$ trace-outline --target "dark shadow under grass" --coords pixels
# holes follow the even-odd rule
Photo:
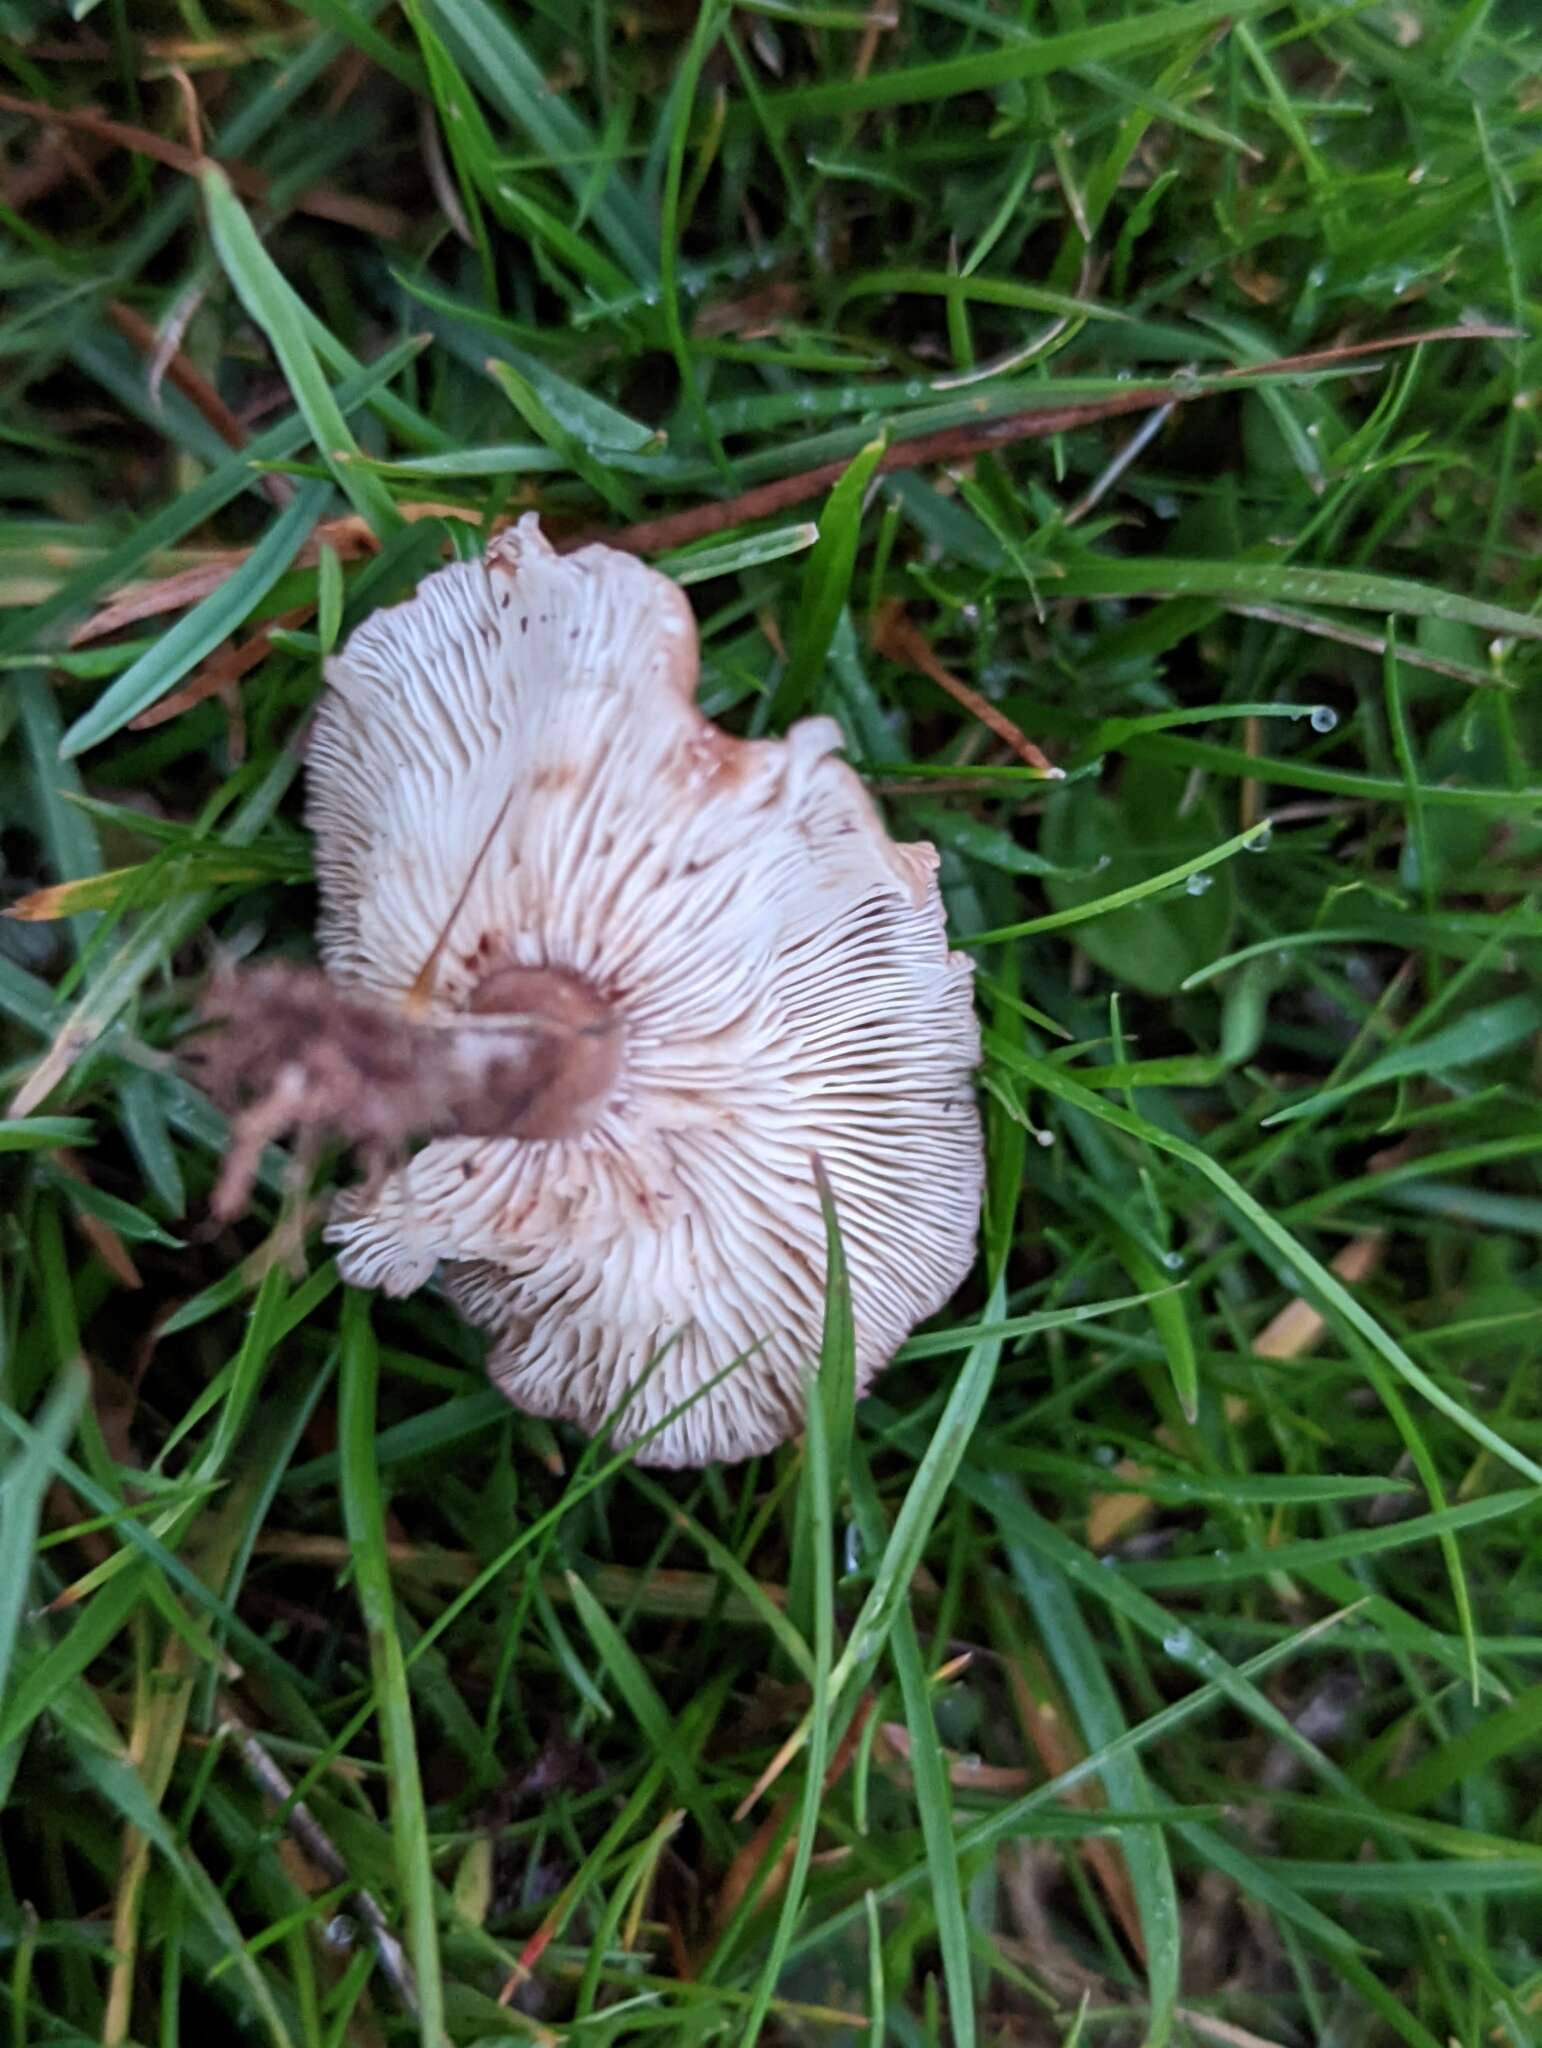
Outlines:
[[[0,814],[0,1155],[0,2036],[12,2043],[692,2042],[1522,2044],[1542,2012],[1542,1591],[1539,639],[1542,32],[1529,6],[1433,0],[1330,10],[1261,0],[578,6],[472,0],[55,8],[1,7]],[[804,1442],[751,1466],[661,1477],[511,1412],[481,1377],[481,1343],[434,1292],[394,1305],[344,1290],[270,1168],[243,1223],[208,1224],[226,1126],[173,1059],[216,959],[310,957],[314,909],[298,775],[322,655],[371,611],[530,506],[557,536],[627,528],[691,590],[703,635],[702,705],[739,733],[829,713],[898,835],[937,842],[954,941],[977,958],[990,1171],[979,1273],[850,1418],[839,1287]],[[1049,784],[1004,734],[1016,728],[1067,772]]]

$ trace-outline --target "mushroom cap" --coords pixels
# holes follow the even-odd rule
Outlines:
[[[436,1139],[377,1187],[344,1197],[328,1230],[347,1280],[393,1293],[410,1292],[444,1262],[447,1289],[468,1318],[495,1333],[488,1370],[518,1407],[598,1431],[612,1418],[615,1443],[633,1442],[726,1368],[736,1368],[639,1450],[646,1463],[692,1465],[767,1452],[803,1426],[805,1376],[819,1356],[827,1253],[814,1158],[829,1176],[850,1275],[859,1393],[972,1265],[984,1159],[971,1075],[980,1055],[969,961],[948,949],[932,846],[892,843],[857,777],[835,756],[840,730],[823,716],[797,723],[783,740],[735,740],[694,707],[698,660],[694,617],[680,589],[630,556],[596,545],[559,558],[530,514],[475,562],[432,573],[407,604],[374,614],[333,661],[308,751],[309,808],[323,908],[318,935],[327,970],[345,988],[400,1006],[436,955],[429,1015],[448,1023],[508,969],[557,970],[610,1008],[622,1034],[614,1084],[578,1136]]]

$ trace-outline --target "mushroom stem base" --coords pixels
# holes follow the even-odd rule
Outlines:
[[[496,1133],[460,1126],[467,1135],[509,1135],[534,1140],[574,1138],[591,1125],[616,1086],[621,1070],[623,1035],[613,1007],[582,977],[564,968],[509,965],[494,971],[473,990],[467,1011],[479,1024],[461,1023],[457,1030],[470,1048],[485,1041],[489,1057],[524,1061],[529,1083],[529,1098],[511,1124],[503,1122]]]

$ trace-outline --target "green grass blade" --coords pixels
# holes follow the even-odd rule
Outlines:
[[[189,612],[105,691],[92,708],[68,729],[60,746],[67,759],[101,743],[166,694],[236,629],[283,575],[322,514],[331,492],[325,485],[311,485],[297,494],[229,579]]]
[[[832,489],[818,523],[819,535],[806,566],[788,664],[767,712],[767,722],[777,731],[804,710],[815,695],[852,581],[866,493],[886,444],[881,437],[864,446]]]
[[[32,1560],[43,1496],[54,1477],[56,1455],[61,1455],[73,1434],[90,1384],[84,1370],[74,1367],[61,1376],[29,1437],[15,1443],[0,1468],[0,1703],[7,1698],[12,1657],[32,1580]]]
[[[411,1697],[396,1616],[384,1524],[385,1504],[373,1457],[379,1362],[364,1295],[351,1293],[345,1297],[345,1329],[339,1404],[342,1503],[352,1556],[355,1587],[368,1638],[374,1698],[388,1780],[392,1831],[418,2001],[418,2037],[424,2048],[443,2048],[445,2023],[435,1883]]]
[[[819,86],[790,88],[765,97],[766,113],[780,125],[996,90],[1023,80],[1046,77],[1065,69],[1153,50],[1193,37],[1195,31],[1236,18],[1273,12],[1278,0],[1189,0],[1189,5],[1148,8],[1127,19],[1030,40],[994,43],[990,50],[928,64],[878,71],[860,79],[843,79]]]
[[[600,1661],[652,1748],[665,1762],[679,1794],[706,1835],[722,1854],[731,1854],[731,1839],[669,1712],[642,1662],[577,1572],[569,1572],[567,1578],[573,1604]]]
[[[802,1477],[813,1560],[813,1667],[810,1696],[809,1735],[804,1761],[804,1785],[798,1814],[796,1844],[767,1958],[756,1985],[742,2035],[746,2048],[754,2048],[772,2004],[803,1905],[824,1795],[834,1697],[834,1535],[831,1448],[825,1428],[825,1402],[820,1388],[810,1379],[806,1405],[807,1431]]]
[[[359,450],[343,411],[312,347],[297,296],[268,254],[224,173],[212,165],[201,178],[212,238],[222,264],[246,311],[267,337],[320,456],[359,515],[382,540],[396,531],[401,521],[391,497],[377,477],[340,458],[356,456]]]

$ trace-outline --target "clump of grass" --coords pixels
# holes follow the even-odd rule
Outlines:
[[[971,5],[511,8],[477,0],[53,12],[22,0],[6,9],[3,459],[0,1051],[7,1101],[0,1386],[0,1996],[11,2041],[496,2041],[1525,2041],[1538,2012],[1539,1436],[1537,557],[1542,34],[1526,8],[1423,4],[1320,11],[1252,0],[1013,11]],[[315,1240],[298,1270],[278,1158],[242,1225],[208,1225],[227,1129],[174,1059],[215,960],[306,957],[312,914],[296,770],[321,656],[363,616],[530,504],[554,531],[631,534],[694,590],[709,711],[744,732],[827,711],[902,832],[938,841],[956,939],[978,957],[991,1166],[979,1278],[850,1420],[839,1285],[805,1442],[757,1465],[662,1480],[506,1410],[446,1305],[346,1297]]]

